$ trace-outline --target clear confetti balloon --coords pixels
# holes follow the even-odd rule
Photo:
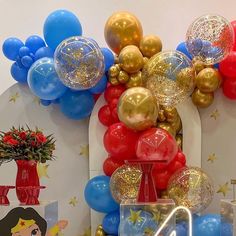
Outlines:
[[[209,65],[218,63],[226,57],[232,49],[234,40],[234,36],[233,29],[230,23],[224,17],[217,15],[204,15],[193,22],[190,26],[187,31],[186,38],[186,42],[187,48],[190,54],[194,57],[198,56],[204,63]]]
[[[178,51],[167,51],[161,52],[153,56],[145,65],[142,72],[142,79],[144,84],[152,93],[156,98],[160,105],[167,106],[175,106],[189,96],[193,90],[194,87],[195,73],[191,62],[186,55]]]
[[[214,191],[213,184],[211,180],[207,174],[200,168],[196,167],[185,167],[181,169],[174,174],[169,181],[167,190],[169,198],[173,199],[177,205],[181,205],[189,208],[193,213],[197,213],[203,211],[210,204],[212,200],[214,195]]]
[[[77,90],[81,90],[88,89],[95,86],[100,80],[104,73],[104,58],[102,53],[99,47],[95,41],[91,39],[83,37],[76,36],[67,39],[62,42],[57,48],[54,55],[55,67],[57,73],[61,81],[68,87]]]

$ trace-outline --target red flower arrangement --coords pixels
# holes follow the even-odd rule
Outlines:
[[[46,136],[37,128],[35,130],[31,130],[28,126],[26,130],[25,128],[21,127],[17,129],[14,126],[10,131],[6,132],[0,132],[0,164],[13,160],[34,160],[39,162],[44,163],[48,160],[52,160],[54,158],[53,153],[55,149],[55,141],[52,135]]]

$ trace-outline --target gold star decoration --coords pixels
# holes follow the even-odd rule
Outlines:
[[[142,222],[143,220],[140,216],[140,215],[142,211],[143,210],[135,211],[131,209],[130,210],[130,215],[128,219],[129,220],[134,224],[136,224],[138,222]]]
[[[152,212],[153,218],[152,216],[152,220],[154,220],[154,221],[159,223],[161,220],[161,212],[159,211],[155,212]]]
[[[47,171],[48,171],[49,164],[38,163],[37,168],[37,170],[39,178],[40,178],[44,177],[49,178]]]
[[[155,231],[151,228],[150,227],[146,227],[144,230],[144,235],[147,236],[153,236],[154,232]]]
[[[16,101],[20,96],[18,92],[16,92],[16,93],[10,96],[9,101],[10,102],[11,102],[15,103]]]
[[[83,157],[89,158],[89,145],[87,144],[85,145],[81,145],[80,150],[79,156],[80,155],[81,156],[85,156]]]
[[[217,108],[216,110],[211,113],[210,117],[216,120],[217,120],[217,119],[220,115],[219,111],[218,110]]]
[[[214,152],[212,155],[211,153],[208,157],[207,161],[213,163],[214,163],[215,160],[217,160],[216,154]]]
[[[35,103],[39,105],[40,105],[40,99],[37,97],[35,97],[33,101]]]
[[[69,202],[69,206],[70,205],[74,207],[78,204],[78,201],[77,196],[76,198],[75,196],[71,198]]]
[[[86,229],[85,229],[83,234],[78,235],[80,236],[91,236],[91,227],[90,227]]]
[[[229,188],[229,184],[227,181],[225,184],[221,185],[219,185],[219,189],[218,189],[217,193],[222,193],[224,196],[225,197],[228,192],[228,191],[232,190]]]

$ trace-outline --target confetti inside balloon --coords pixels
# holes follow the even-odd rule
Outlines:
[[[186,36],[186,40],[187,48],[190,53],[193,57],[198,55],[205,64],[215,64],[223,60],[230,52],[233,46],[234,38],[233,29],[231,25],[224,17],[217,15],[204,15],[193,22],[188,29]]]
[[[152,57],[145,65],[143,69],[142,78],[145,85],[152,93],[158,101],[160,105],[169,106],[174,106],[181,102],[190,95],[194,87],[195,72],[190,61],[187,56],[182,53],[178,51],[165,51],[157,54]]]
[[[201,169],[197,167],[186,167],[181,169],[174,174],[169,181],[168,186],[168,196],[175,201],[177,205],[181,205],[187,207],[194,213],[200,212],[206,208],[211,202],[213,198],[214,194],[213,184],[211,180],[207,174]]]
[[[99,81],[102,77],[104,73],[104,58],[102,53],[99,47],[95,41],[84,37],[75,36],[67,39],[62,42],[57,48],[54,55],[55,67],[61,81],[68,87],[73,89],[80,90],[88,89],[95,86]]]
[[[141,181],[142,171],[135,165],[124,165],[120,167],[112,174],[110,182],[110,188],[113,198],[119,203],[123,200],[125,200],[136,199],[138,195],[139,187]]]

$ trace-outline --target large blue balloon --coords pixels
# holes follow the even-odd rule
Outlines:
[[[23,42],[17,38],[9,38],[5,40],[2,47],[2,50],[4,54],[7,58],[11,60],[16,61],[19,54],[19,51],[22,46],[24,46]]]
[[[37,60],[44,57],[48,57],[52,58],[54,57],[54,53],[51,48],[47,47],[43,47],[41,48],[40,48],[36,51],[35,56],[35,60]]]
[[[104,231],[108,234],[114,235],[118,235],[120,220],[120,215],[119,211],[115,211],[115,212],[108,213],[104,218],[102,224]]]
[[[183,224],[176,224],[176,232],[177,236],[187,236],[187,231]]]
[[[177,47],[176,50],[181,52],[185,54],[189,59],[192,59],[192,57],[190,53],[189,53],[187,49],[186,44],[185,42],[181,42]]]
[[[25,83],[27,82],[27,78],[28,70],[21,66],[21,67],[19,66],[17,62],[14,62],[11,67],[11,74],[12,76],[17,82],[21,83]]]
[[[111,66],[115,63],[115,58],[112,52],[112,51],[107,48],[101,48],[102,53],[104,57],[105,67],[105,71],[108,71]]]
[[[207,215],[203,215],[195,219],[193,223],[193,236],[220,236],[221,234],[221,219],[220,215],[216,214],[205,214]]]
[[[47,17],[47,18],[44,24],[44,37],[46,42],[51,49],[55,50],[56,48],[63,40],[73,36],[81,36],[82,34],[82,28],[79,20],[72,12],[65,10],[58,10],[53,12]]]
[[[59,79],[55,70],[53,60],[52,58],[44,58],[37,60],[31,67],[28,73],[28,77],[27,79],[29,87],[34,94],[40,98],[44,100],[52,100],[56,99],[60,97],[64,94],[67,89],[62,83]]]
[[[85,198],[86,201],[89,206],[96,211],[104,213],[109,213],[115,211],[119,209],[119,205],[116,203],[112,197],[109,184],[110,184],[110,177],[101,175],[102,176],[97,176],[91,179],[87,184],[85,188],[84,194]]]
[[[95,94],[99,94],[103,93],[107,85],[107,79],[106,75],[103,75],[103,76],[100,80],[95,86],[88,90],[92,93]]]
[[[33,54],[40,48],[46,46],[44,40],[40,37],[36,35],[33,35],[31,36],[26,39],[25,46],[29,48],[29,49]]]

